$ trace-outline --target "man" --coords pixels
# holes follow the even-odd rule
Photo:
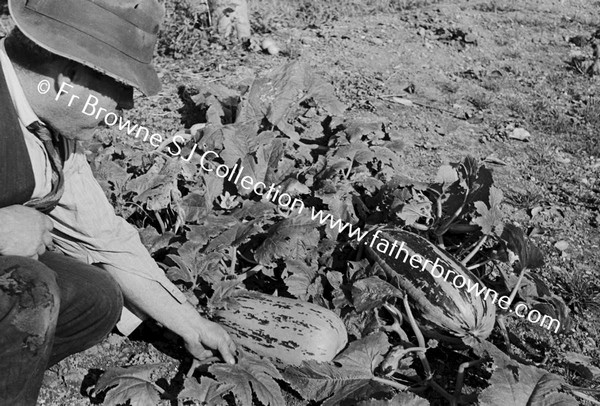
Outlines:
[[[90,139],[101,119],[81,113],[83,104],[92,95],[108,113],[133,107],[133,86],[148,96],[160,91],[158,76],[150,63],[164,9],[156,0],[9,0],[9,9],[17,27],[0,44],[0,405],[35,405],[45,369],[69,355],[90,347],[104,338],[119,319],[124,298],[129,307],[153,318],[182,337],[190,354],[199,359],[207,358],[215,349],[226,362],[234,363],[235,345],[223,328],[201,317],[180,291],[167,279],[142,245],[135,229],[115,214],[93,176],[78,140]],[[52,245],[63,253],[47,251]]]

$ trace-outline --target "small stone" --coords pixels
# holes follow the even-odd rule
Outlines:
[[[516,139],[522,141],[528,141],[531,136],[531,134],[526,130],[522,128],[515,128],[508,136],[509,138]]]
[[[378,38],[371,38],[371,42],[376,45],[383,45],[384,43],[384,41],[382,39]]]
[[[569,248],[569,244],[566,240],[563,240],[556,242],[554,246],[561,252],[566,250]]]
[[[470,33],[469,33],[464,36],[464,41],[467,43],[471,43],[476,44],[477,42],[477,38],[474,34]]]

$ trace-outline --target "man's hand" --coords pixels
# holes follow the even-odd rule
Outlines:
[[[226,331],[220,325],[205,319],[201,318],[195,327],[195,331],[183,337],[188,351],[198,360],[202,360],[213,355],[211,351],[207,350],[206,347],[218,351],[223,359],[230,364],[235,364],[235,360],[234,355],[236,351],[236,345]]]
[[[20,205],[14,205],[0,209],[0,255],[8,256],[10,255],[26,257],[30,257],[36,259],[46,251],[46,247],[50,245],[52,241],[52,236],[50,232],[53,228],[53,224],[49,217],[34,209]]]

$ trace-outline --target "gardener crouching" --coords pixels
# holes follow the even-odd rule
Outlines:
[[[226,362],[235,363],[236,344],[221,326],[203,318],[181,292],[168,280],[143,246],[135,229],[116,214],[93,176],[79,141],[90,139],[101,121],[133,106],[133,87],[148,95],[157,94],[161,87],[151,61],[164,8],[155,0],[9,0],[9,10],[17,26],[0,44],[0,405],[24,406],[35,405],[45,369],[72,354],[85,350],[102,340],[116,326],[127,335],[140,321],[131,314],[152,318],[181,337],[192,356],[201,360],[217,352]],[[305,346],[322,345],[324,331],[303,333]],[[103,116],[88,114],[80,108],[91,100]]]
[[[82,113],[75,105],[93,95],[109,113],[133,107],[133,86],[146,95],[156,94],[161,86],[151,61],[164,8],[155,0],[46,0],[9,0],[9,10],[17,26],[0,44],[0,405],[35,405],[45,369],[72,354],[89,348],[104,338],[120,319],[124,299],[128,307],[153,318],[182,337],[190,354],[202,360],[216,350],[226,362],[234,363],[235,344],[222,327],[201,317],[181,292],[168,280],[141,243],[137,231],[115,213],[93,176],[79,141],[91,138],[100,120]],[[53,244],[62,254],[46,251]]]

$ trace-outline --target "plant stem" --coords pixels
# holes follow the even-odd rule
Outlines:
[[[492,261],[489,259],[485,261],[468,267],[466,268],[470,271],[478,268],[487,264]]]
[[[410,226],[418,230],[423,231],[428,231],[429,229],[430,228],[426,226],[418,223],[414,223]]]
[[[156,218],[159,224],[161,230],[161,234],[164,234],[165,232],[165,225],[162,219],[157,211],[154,211],[155,218]]]
[[[424,348],[426,347],[424,338],[418,326],[410,309],[410,306],[408,300],[408,296],[404,295],[403,301],[406,312],[410,322],[412,328],[417,338],[418,343],[420,347]],[[427,381],[433,377],[429,363],[424,352],[417,352],[419,358],[423,366]]]
[[[344,173],[344,179],[348,179],[350,175],[352,168],[352,166],[354,161],[353,159],[350,163],[348,170],[345,172]]]
[[[155,383],[154,382],[150,382],[148,381],[157,392],[159,392],[160,395],[164,395],[165,394],[165,390],[161,387]]]
[[[502,314],[497,317],[497,321],[498,325],[499,326],[506,346],[506,350],[507,354],[511,355],[512,351],[511,350],[511,345],[510,341],[504,320],[504,315]]]
[[[377,382],[382,383],[403,391],[409,388],[408,386],[404,385],[403,385],[392,380],[380,377],[375,376],[372,379]]]
[[[230,274],[235,274],[236,258],[237,249],[235,246],[231,246],[230,249],[231,260],[230,267]]]
[[[600,402],[597,401],[589,396],[588,396],[583,393],[576,391],[571,391],[571,394],[577,397],[588,401],[595,405],[600,405]]]
[[[510,306],[519,289],[525,274],[527,272],[528,268],[524,267],[521,271],[516,284],[511,293],[509,297],[509,302],[507,306]]]
[[[360,261],[362,258],[364,247],[364,245],[363,244],[359,244],[359,246],[356,255],[355,261]]]
[[[419,346],[424,348],[425,346],[425,341],[423,336],[415,320],[409,305],[408,301],[408,297],[406,294],[403,299],[404,306],[411,325],[415,333]]]
[[[402,345],[398,345],[388,352],[381,364],[379,368],[382,368],[382,365],[388,365],[392,367],[392,370],[388,372],[384,372],[387,377],[391,376],[397,372],[400,360],[404,358],[408,354],[412,352],[425,352],[428,348],[417,347],[413,347],[405,348],[404,349]]]
[[[436,238],[438,238],[438,246],[443,249],[445,249],[445,246],[444,241],[442,235],[440,235]]]
[[[450,394],[434,381],[430,379],[429,383],[435,391],[439,393],[447,400],[452,403],[455,402],[454,397],[450,395]]]
[[[436,232],[436,235],[441,235],[445,233],[449,228],[452,223],[459,217],[462,212],[467,201],[468,195],[470,190],[467,186],[463,201],[461,205],[456,211],[451,218],[444,223]]]
[[[483,235],[475,247],[461,262],[462,266],[463,264],[465,267],[469,260],[471,260],[474,255],[476,254],[486,241],[488,236],[487,235]]]
[[[454,393],[454,398],[456,402],[460,397],[460,395],[464,381],[464,373],[466,369],[471,367],[476,366],[484,362],[485,361],[482,359],[472,361],[463,363],[459,366]]]

